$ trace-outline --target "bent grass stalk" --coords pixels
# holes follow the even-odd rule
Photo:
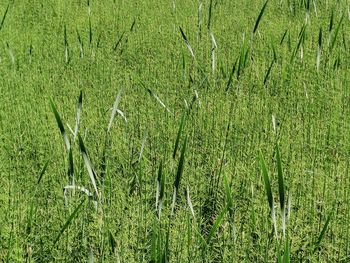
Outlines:
[[[158,96],[158,95],[154,93],[151,89],[147,88],[146,89],[151,96],[165,109],[170,113],[171,112],[170,110],[163,102]]]
[[[195,56],[192,48],[188,40],[188,39],[183,30],[181,27],[179,27],[182,37],[190,53],[194,60],[195,58]]]

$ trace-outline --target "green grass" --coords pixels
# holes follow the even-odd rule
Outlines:
[[[0,262],[346,262],[350,261],[350,197],[349,193],[350,107],[350,30],[349,3],[345,1],[294,0],[284,1],[275,0],[131,1],[106,0],[44,1],[10,1],[0,2],[0,190]]]

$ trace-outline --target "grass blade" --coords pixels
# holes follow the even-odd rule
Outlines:
[[[288,235],[285,241],[285,246],[283,256],[283,263],[290,263],[291,253],[289,238]]]
[[[320,244],[323,239],[326,232],[328,228],[328,226],[331,220],[333,215],[333,210],[328,216],[328,217],[325,223],[317,240],[315,244],[315,247],[313,252],[315,253],[318,248],[319,248]]]
[[[271,186],[269,177],[268,172],[264,158],[260,150],[259,154],[259,158],[260,166],[262,171],[264,182],[266,193],[269,205],[270,210],[274,209],[273,208],[273,198]]]
[[[174,147],[173,155],[173,159],[175,159],[179,143],[182,132],[184,125],[186,117],[186,111],[185,111],[182,116],[180,124],[177,135]]]
[[[146,131],[143,138],[140,150],[138,161],[140,164],[142,157],[143,153],[146,143],[148,136],[148,135],[147,131]]]
[[[38,184],[41,182],[42,178],[46,171],[49,163],[49,161],[47,161],[41,171],[39,175],[39,177],[37,183]]]
[[[198,37],[198,42],[201,39],[202,35],[202,2],[200,2],[198,7],[197,20]]]
[[[10,2],[7,6],[7,7],[3,15],[0,25],[0,32],[2,28],[3,28],[5,20],[9,10],[10,4]]]
[[[89,15],[89,45],[91,46],[93,40],[93,36],[92,27],[91,17]]]
[[[217,231],[227,211],[227,210],[226,206],[221,212],[215,221],[208,235],[206,243],[209,244],[212,239]]]
[[[70,146],[70,142],[67,134],[64,127],[63,123],[55,105],[51,99],[50,100],[50,104],[52,111],[53,112],[57,123],[60,130],[62,136],[64,140],[67,149],[69,152]]]
[[[108,232],[108,238],[111,249],[112,252],[115,253],[117,245],[117,243],[111,231],[109,229]]]
[[[210,32],[210,30],[212,17],[213,1],[214,0],[210,0],[208,14],[208,22],[207,27]]]
[[[298,43],[293,52],[291,57],[290,62],[294,62],[293,61],[297,53],[302,46],[303,42],[304,44],[305,36],[306,28],[306,24],[304,24],[300,31],[299,36],[299,38]]]
[[[87,188],[75,185],[66,185],[63,189],[64,191],[71,190],[78,190],[83,193],[87,195],[89,197],[93,197],[93,195]]]
[[[264,78],[263,84],[266,85],[268,80],[273,66],[275,62],[275,60],[272,60],[272,61]]]
[[[216,67],[216,63],[215,50],[217,49],[217,45],[214,35],[211,33],[210,32],[212,43],[211,53],[211,57],[212,71],[214,72]]]
[[[118,39],[113,49],[113,51],[117,51],[116,50],[120,44],[124,36],[125,32],[125,30]]]
[[[83,95],[81,90],[80,93],[78,100],[77,107],[76,119],[76,123],[74,133],[74,141],[77,138],[78,132],[80,125],[81,113],[82,109],[82,105]]]
[[[174,184],[174,187],[178,190],[179,188],[182,175],[184,167],[185,154],[186,150],[187,142],[187,136],[184,141],[183,145],[179,162],[178,167]]]
[[[128,31],[132,32],[133,31],[136,24],[136,20],[134,17],[134,19],[131,26],[130,25],[130,30]]]
[[[262,171],[264,182],[266,193],[266,194],[268,201],[271,214],[272,221],[273,221],[276,238],[277,238],[277,222],[276,222],[274,206],[273,197],[270,181],[268,172],[267,167],[262,153],[260,150],[259,154],[259,158],[260,166]]]
[[[286,220],[285,215],[286,211],[285,204],[285,188],[283,174],[282,168],[282,164],[279,148],[277,143],[276,145],[276,149],[277,169],[278,176],[279,194],[280,206],[282,218],[282,228],[284,238],[285,236],[285,229],[286,231],[285,222]]]
[[[341,18],[335,31],[334,36],[331,43],[330,47],[330,51],[331,53],[335,45],[338,34],[344,18],[344,13],[343,13]]]
[[[68,172],[68,178],[71,184],[73,185],[75,184],[74,175],[74,166],[73,155],[72,148],[69,149],[68,160],[69,165]]]
[[[190,191],[189,186],[187,186],[187,188],[185,190],[187,201],[187,203],[190,209],[191,213],[193,217],[194,218],[195,218],[195,214],[192,202],[190,197],[190,193],[189,195]]]
[[[284,181],[282,171],[282,164],[280,156],[280,153],[278,145],[276,145],[276,154],[277,164],[278,178],[279,190],[280,204],[281,210],[284,210],[285,208],[285,194]]]
[[[319,71],[320,63],[321,59],[322,47],[322,28],[319,29],[318,45],[317,53],[316,66],[317,71]]]
[[[77,28],[76,31],[79,44],[80,52],[80,58],[83,58],[84,56],[84,44],[80,34]]]
[[[118,93],[117,95],[113,106],[111,115],[109,123],[107,130],[107,133],[109,133],[112,125],[113,123],[113,121],[117,112],[120,99],[122,92],[122,88]]]
[[[55,246],[64,232],[72,222],[77,215],[80,209],[83,205],[85,201],[85,199],[84,198],[81,202],[75,209],[69,217],[66,222],[61,229],[53,243],[53,246]]]
[[[227,92],[230,87],[232,83],[234,74],[236,70],[236,67],[238,59],[237,58],[234,64],[233,63],[232,69],[230,74],[229,79],[227,83],[225,92]]]
[[[124,112],[119,109],[117,109],[117,112],[124,120],[126,124],[128,121],[124,113]]]
[[[279,44],[282,45],[286,36],[288,32],[288,29],[286,29],[283,35],[282,36],[282,37]]]
[[[164,191],[162,194],[162,187],[163,171],[162,173],[163,165],[163,161],[161,160],[158,170],[157,182],[156,195],[156,209],[158,209],[160,205],[158,204],[162,201],[161,200],[163,197]]]
[[[160,216],[162,211],[163,201],[165,190],[165,173],[163,173],[163,161],[161,161],[159,167],[158,174],[157,187],[156,206],[157,210],[158,208],[158,219],[160,219]]]
[[[233,208],[233,201],[230,187],[228,183],[227,177],[225,175],[224,178],[224,183],[226,196],[227,208],[231,218],[233,218],[234,209]]]
[[[329,24],[329,33],[332,31],[334,23],[334,6],[331,11],[331,14]]]
[[[153,91],[148,88],[146,88],[149,94],[156,99],[158,103],[170,113],[170,110],[168,108],[163,102]]]
[[[69,61],[69,48],[68,43],[67,32],[66,25],[64,25],[64,51],[65,59],[65,63],[68,63]]]
[[[96,182],[96,174],[93,168],[90,160],[87,153],[83,140],[79,134],[78,135],[78,139],[80,148],[83,158],[85,165],[88,171],[89,176],[94,189],[97,197],[99,197],[99,194]]]
[[[260,22],[263,15],[268,2],[270,1],[268,0],[264,3],[264,4],[258,16],[253,30],[253,33],[254,35],[258,27]]]
[[[165,191],[165,179],[166,181],[165,173],[162,172],[163,166],[162,161],[159,168],[159,170],[158,177],[160,182],[160,186],[159,201],[161,203],[163,199]]]
[[[179,162],[177,170],[176,177],[174,183],[174,189],[172,205],[172,213],[170,214],[173,214],[177,196],[178,190],[179,192],[180,182],[182,177],[184,166],[185,155],[187,143],[187,135],[186,137],[183,144],[183,145]]]
[[[187,37],[181,27],[179,27],[181,34],[186,45],[189,50],[190,53],[193,58],[195,58],[195,56],[192,48],[189,42]]]
[[[238,61],[238,67],[236,73],[237,71],[237,79],[239,79],[246,65],[247,60],[249,52],[249,47],[246,41],[244,39],[244,41],[241,48],[240,55]]]

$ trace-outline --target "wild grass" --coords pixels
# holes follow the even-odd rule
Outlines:
[[[290,0],[228,1],[209,0],[195,1],[57,1],[50,0],[42,2],[6,1],[0,4],[0,80],[0,261],[9,262],[281,262],[349,262],[349,226],[350,210],[349,193],[350,94],[349,61],[349,3],[345,1]]]

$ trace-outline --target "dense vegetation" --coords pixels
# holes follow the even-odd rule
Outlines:
[[[349,194],[350,110],[350,11],[348,1],[308,0],[205,0],[133,1],[103,0],[45,1],[13,0],[0,3],[0,191],[0,259],[4,262],[325,262],[350,262],[349,234],[350,198]]]

